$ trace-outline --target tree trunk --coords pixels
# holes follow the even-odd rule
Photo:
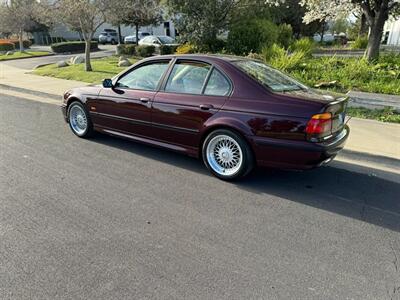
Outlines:
[[[139,45],[139,35],[138,37],[139,31],[139,24],[137,23],[135,24],[136,38],[136,45]]]
[[[91,44],[91,40],[92,34],[88,35],[90,36],[84,35],[85,39],[85,71],[89,71],[88,72],[92,71],[91,60],[90,61]]]
[[[118,43],[119,45],[122,44],[121,29],[121,25],[118,25],[117,29],[118,31]]]
[[[20,30],[18,35],[19,39],[19,50],[20,52],[24,52],[23,39],[23,32],[24,31]]]
[[[361,16],[361,21],[359,33],[359,36],[366,36],[368,33],[369,27],[367,23],[367,19],[365,14],[363,13]]]
[[[325,28],[325,23],[324,25],[323,23],[321,32],[320,37],[320,41],[322,44],[324,40]]]
[[[367,48],[365,53],[365,57],[370,61],[375,60],[379,58],[381,40],[382,40],[383,31],[386,20],[387,22],[388,16],[388,11],[386,10],[383,11],[381,7],[381,11],[377,14],[375,18],[371,18],[370,31],[369,39]]]

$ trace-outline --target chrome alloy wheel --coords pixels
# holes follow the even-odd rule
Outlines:
[[[231,137],[227,135],[217,135],[208,143],[206,151],[208,163],[213,170],[220,175],[225,176],[230,176],[235,174],[241,169],[243,162],[243,155],[242,150],[240,146],[236,140]]]
[[[88,128],[88,122],[85,111],[84,112],[83,108],[78,105],[73,105],[70,110],[69,113],[69,119],[70,125],[72,129],[76,134],[80,136],[84,135]]]

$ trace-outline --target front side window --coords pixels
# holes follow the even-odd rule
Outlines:
[[[206,79],[211,66],[207,64],[199,62],[177,62],[174,67],[169,77],[165,90],[169,92],[183,93],[192,94],[201,94]]]
[[[233,63],[250,76],[268,88],[275,92],[282,92],[308,89],[306,86],[277,70],[272,68],[265,64],[261,62],[249,60],[234,61]]]
[[[120,78],[116,84],[117,87],[152,91],[156,90],[162,76],[168,68],[169,61],[164,61],[160,62],[157,62],[145,65],[137,68]]]
[[[230,90],[230,84],[228,80],[226,78],[221,72],[214,68],[208,81],[204,93],[206,95],[222,96],[226,96],[229,94]]]

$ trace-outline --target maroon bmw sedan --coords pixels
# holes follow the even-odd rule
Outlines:
[[[112,79],[105,79],[102,86],[90,86],[74,89],[65,93],[62,109],[65,118],[74,134],[83,138],[90,137],[96,131],[177,151],[192,156],[202,158],[205,164],[214,175],[225,180],[232,180],[248,174],[256,165],[289,169],[307,169],[323,165],[331,161],[344,146],[349,134],[349,129],[344,122],[348,98],[343,96],[314,90],[261,62],[241,57],[205,55],[172,55],[152,57],[141,61]]]

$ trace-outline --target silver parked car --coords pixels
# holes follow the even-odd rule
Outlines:
[[[107,29],[100,33],[100,34],[98,39],[99,43],[104,44],[110,43],[114,45],[115,44],[118,42],[118,35],[116,31],[112,29]]]
[[[166,36],[147,36],[139,41],[139,45],[151,45],[157,47],[155,48],[159,48],[161,45],[174,46],[179,46],[179,45],[172,37]]]
[[[136,34],[134,35],[126,36],[124,40],[124,42],[125,44],[136,43]],[[148,36],[150,36],[150,33],[148,32],[141,32],[139,31],[138,33],[139,41],[145,37]]]

